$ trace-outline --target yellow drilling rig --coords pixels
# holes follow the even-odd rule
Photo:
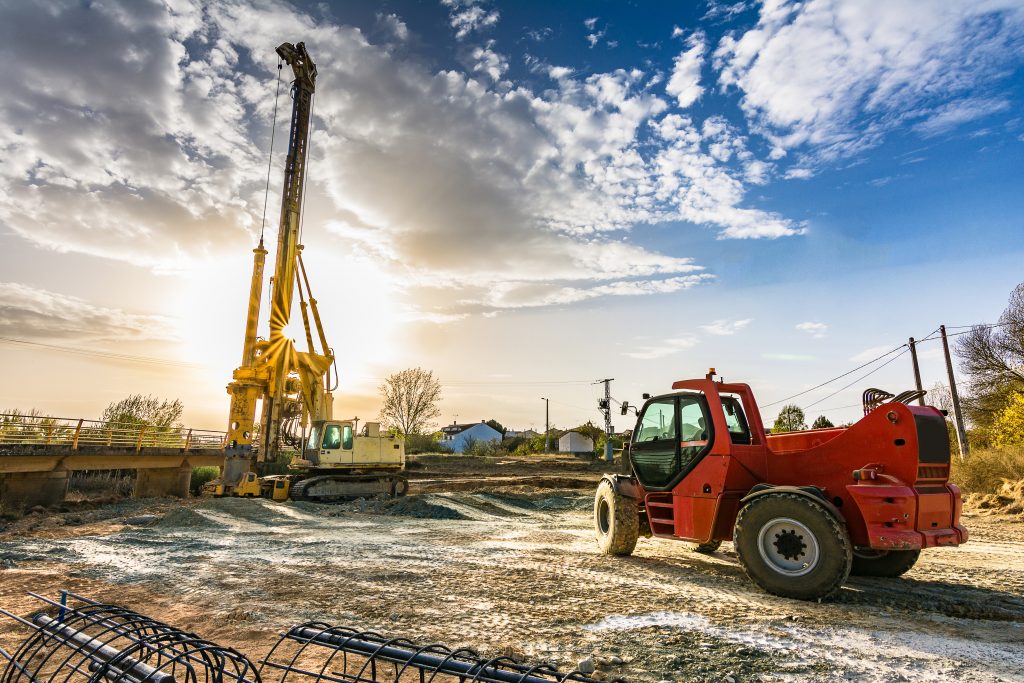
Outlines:
[[[303,261],[299,235],[313,99],[317,70],[303,43],[283,43],[276,53],[294,72],[292,113],[285,169],[275,268],[271,283],[269,339],[257,338],[266,255],[262,237],[254,252],[254,260],[241,365],[233,372],[233,381],[226,387],[231,399],[225,463],[220,477],[204,487],[214,495],[326,501],[369,495],[401,496],[407,491],[403,440],[381,432],[379,423],[367,422],[357,434],[358,420],[333,420],[333,397],[330,376],[336,361],[327,340]],[[294,294],[298,294],[308,351],[298,351],[293,340],[286,338],[284,329],[291,319]],[[258,477],[258,463],[277,460],[292,454],[288,474]],[[255,436],[257,402],[262,402],[260,435]],[[309,318],[315,325],[320,348],[317,352]]]

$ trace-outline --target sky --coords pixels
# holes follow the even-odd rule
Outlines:
[[[861,391],[871,386],[898,392],[914,385],[908,355],[892,355],[825,387],[812,388],[939,327],[995,322],[1024,270],[1024,0],[592,2],[450,0],[334,2],[140,0],[0,2],[0,349],[0,406],[89,419],[130,392],[182,399],[188,426],[223,430],[229,403],[224,387],[240,360],[252,255],[266,211],[266,233],[275,235],[290,102],[288,68],[279,87],[276,45],[304,40],[318,70],[303,230],[304,256],[341,374],[334,414],[370,419],[379,411],[378,385],[390,373],[415,365],[434,371],[444,386],[439,423],[497,419],[510,428],[543,428],[546,396],[554,426],[598,422],[599,379],[612,378],[612,396],[634,404],[713,367],[728,381],[750,383],[769,422],[786,398],[837,423],[857,418]],[[919,346],[924,386],[946,381],[940,344],[933,340]],[[629,428],[634,418],[615,415],[616,429]]]

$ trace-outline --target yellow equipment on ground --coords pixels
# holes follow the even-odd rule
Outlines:
[[[220,477],[203,487],[217,497],[263,495],[279,501],[285,499],[330,500],[376,494],[403,495],[406,491],[404,442],[398,437],[381,433],[378,423],[366,423],[361,433],[356,434],[356,422],[332,420],[333,397],[329,375],[335,363],[302,259],[299,235],[313,99],[317,70],[302,42],[295,45],[286,42],[276,49],[281,61],[291,66],[295,78],[292,89],[293,101],[274,274],[271,280],[271,304],[268,339],[257,338],[266,255],[262,235],[255,253],[241,365],[233,372],[233,380],[227,387],[231,402],[225,463]],[[286,338],[283,330],[290,321],[296,291],[299,297],[307,351],[298,351],[293,340]],[[255,475],[259,463],[276,461],[293,453],[288,474],[268,476],[261,483]],[[310,321],[311,316],[316,329],[320,350],[316,350]],[[261,404],[260,432],[257,437],[256,403]]]

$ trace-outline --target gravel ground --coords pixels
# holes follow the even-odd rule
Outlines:
[[[63,588],[133,608],[260,658],[283,628],[311,618],[415,639],[471,646],[487,654],[507,653],[572,669],[582,659],[593,658],[599,678],[625,677],[628,681],[751,680],[923,680],[1024,681],[1024,523],[1002,516],[969,516],[972,541],[961,548],[929,551],[903,579],[852,579],[836,600],[818,605],[764,595],[746,580],[729,543],[710,557],[694,553],[683,543],[642,538],[632,558],[598,556],[591,529],[591,493],[586,489],[476,481],[478,490],[434,491],[443,485],[424,480],[420,492],[393,503],[357,502],[339,506],[243,500],[133,501],[25,518],[0,531],[0,606],[25,614],[32,608],[26,590],[52,594]],[[10,649],[22,634],[13,622],[0,619],[0,646]],[[591,485],[589,472],[578,486]]]

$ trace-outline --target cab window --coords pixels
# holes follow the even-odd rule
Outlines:
[[[307,444],[307,448],[315,450],[319,449],[320,439],[320,432],[318,426],[313,426],[310,433],[309,439]]]
[[[696,395],[685,395],[680,397],[680,413],[681,433],[679,471],[689,470],[696,462],[704,452],[709,440],[708,425],[708,419],[705,414],[701,399]]]
[[[737,444],[750,445],[752,442],[749,426],[742,408],[742,404],[737,397],[728,395],[722,395],[721,398],[726,423],[732,443]]]
[[[351,425],[344,425],[342,428],[342,448],[346,450],[351,450],[353,447],[353,429]]]
[[[646,442],[660,440],[675,440],[675,403],[673,399],[651,402],[644,411],[638,433],[638,440]]]
[[[340,426],[335,424],[330,424],[325,427],[322,445],[322,449],[337,449],[341,447],[342,435]]]

